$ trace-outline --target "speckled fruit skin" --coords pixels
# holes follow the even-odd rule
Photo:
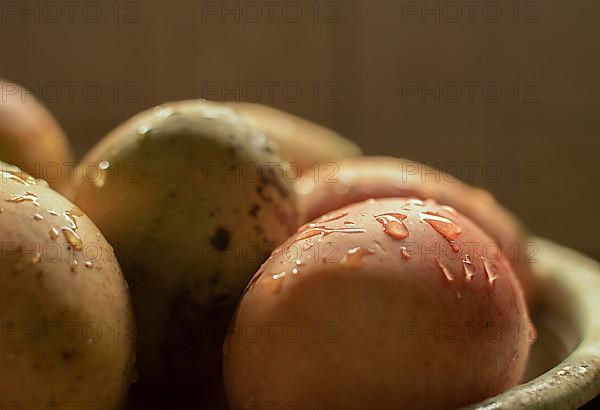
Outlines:
[[[0,163],[0,240],[3,252],[0,261],[0,317],[2,336],[0,347],[0,402],[7,408],[61,408],[70,403],[77,403],[83,407],[105,409],[120,409],[133,376],[135,328],[132,309],[126,284],[112,249],[90,219],[78,211],[73,204],[49,188],[45,182],[25,175],[15,166]],[[77,226],[74,230],[81,240],[80,250],[75,249],[60,228],[73,226],[65,212],[70,212]],[[38,207],[30,200],[16,201],[17,197],[29,192],[29,197],[37,196]],[[51,236],[51,228],[57,228],[57,235]]]
[[[535,305],[537,288],[531,264],[536,262],[537,244],[531,241],[523,226],[518,219],[498,203],[490,193],[482,189],[470,186],[443,172],[411,160],[388,157],[362,157],[339,160],[322,169],[318,174],[313,173],[304,177],[295,185],[298,193],[303,222],[311,220],[323,214],[346,205],[372,198],[407,197],[431,198],[439,202],[452,206],[471,219],[500,244],[505,255],[512,265],[520,280],[530,307]]]
[[[227,103],[242,116],[264,131],[272,139],[278,143],[286,156],[305,173],[317,163],[327,163],[338,159],[362,155],[361,149],[355,144],[332,130],[292,114],[270,107],[258,104],[241,102],[235,103]]]
[[[20,167],[35,177],[45,179],[55,189],[62,190],[69,181],[70,175],[70,167],[73,163],[72,151],[68,141],[62,129],[49,111],[41,104],[36,101],[34,95],[18,85],[0,79],[0,160]]]
[[[165,104],[136,115],[108,135],[86,155],[76,173],[77,177],[73,193],[73,200],[92,217],[114,246],[130,285],[139,328],[138,351],[139,386],[146,386],[161,397],[205,404],[212,394],[222,390],[220,371],[222,342],[238,298],[252,275],[276,245],[283,242],[299,225],[293,189],[281,170],[285,163],[263,133],[249,125],[226,106],[201,100],[192,100]],[[100,166],[107,167],[97,179],[93,177]],[[172,386],[178,392],[170,395],[164,393]],[[258,177],[257,167],[262,167],[262,177]],[[164,406],[174,406],[172,400]]]
[[[492,285],[483,265],[482,252],[492,240],[467,218],[436,205],[409,205],[406,199],[393,198],[361,202],[338,210],[312,223],[331,229],[365,229],[364,233],[332,233],[296,241],[311,225],[302,228],[275,252],[254,277],[240,303],[224,347],[224,378],[230,407],[236,409],[253,403],[263,406],[268,402],[293,403],[299,408],[367,409],[436,408],[453,408],[494,395],[516,384],[522,375],[535,331],[530,321],[520,286],[508,262],[502,257],[485,262],[496,279]],[[463,230],[454,242],[461,248],[456,253],[447,239],[419,217],[423,211],[432,211],[455,222]],[[375,217],[386,213],[404,214],[409,236],[404,239],[391,238]],[[363,264],[349,264],[347,251],[357,247],[368,250],[360,260]],[[462,262],[467,252],[475,275],[467,281]],[[445,267],[452,280],[448,280],[441,267]],[[409,253],[408,257],[402,255],[403,245]]]

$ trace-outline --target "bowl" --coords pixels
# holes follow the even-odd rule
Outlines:
[[[559,410],[576,408],[588,402],[600,393],[600,263],[574,251],[544,239],[535,237],[531,241],[536,244],[537,253],[529,255],[540,286],[540,301],[532,316],[538,332],[538,339],[532,348],[526,374],[523,383],[498,395],[476,404],[464,408],[467,409],[508,409],[512,410],[527,409],[546,409]]]

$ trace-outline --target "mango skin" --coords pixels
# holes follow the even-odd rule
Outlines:
[[[471,186],[447,174],[415,161],[400,158],[368,156],[338,160],[321,167],[318,173],[314,172],[301,178],[295,185],[300,202],[301,220],[305,222],[338,208],[370,198],[407,197],[428,198],[452,206],[476,223],[499,244],[504,254],[513,266],[523,287],[530,308],[534,308],[537,301],[538,285],[532,265],[536,260],[537,244],[531,241],[528,232],[517,218],[499,203],[488,191]]]
[[[3,253],[0,263],[0,320],[3,335],[0,347],[0,402],[8,408],[39,408],[67,407],[68,403],[77,403],[83,407],[118,410],[122,407],[130,384],[134,377],[135,343],[135,326],[130,298],[125,281],[112,249],[93,222],[70,202],[55,192],[42,180],[36,180],[12,165],[0,163],[0,237]],[[62,228],[74,226],[72,220],[78,226],[72,229],[81,240],[74,246],[67,238]],[[29,199],[36,197],[37,207],[32,200],[16,199],[27,193]]]
[[[388,198],[352,204],[312,221],[278,248],[256,274],[241,301],[224,346],[224,378],[230,408],[264,408],[269,403],[279,403],[280,407],[344,409],[456,408],[494,395],[515,385],[521,378],[535,334],[519,284],[508,262],[503,256],[483,262],[486,246],[493,240],[465,217],[436,204],[412,204],[405,198]],[[456,252],[448,241],[419,216],[423,212],[436,212],[438,216],[451,219],[462,229],[454,243],[460,247]],[[383,214],[403,214],[409,235],[403,239],[391,237],[376,218]],[[468,280],[462,261],[469,258],[474,275]],[[324,228],[328,232],[323,235],[307,235],[311,230]]]
[[[0,79],[0,160],[17,166],[35,177],[44,179],[55,189],[61,192],[71,180],[74,162],[72,150],[63,130],[53,116],[45,106],[35,100],[35,96],[16,84]]]
[[[238,298],[249,279],[275,246],[285,240],[299,225],[293,189],[282,170],[286,163],[263,133],[249,125],[227,106],[202,100],[192,100],[165,104],[138,114],[107,135],[85,156],[77,170],[72,199],[93,218],[114,246],[131,287],[134,308],[139,324],[138,360],[139,380],[136,387],[143,397],[161,396],[170,400],[166,405],[174,406],[173,400],[209,407],[219,407],[209,402],[222,393],[221,370],[221,345]]]
[[[344,158],[360,156],[362,152],[359,146],[332,130],[295,115],[267,106],[260,104],[241,102],[226,103],[247,120],[265,132],[269,138],[273,139],[280,147],[283,152],[296,167],[299,174],[305,174],[317,164],[322,164]]]

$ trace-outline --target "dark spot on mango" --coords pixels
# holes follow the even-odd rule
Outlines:
[[[272,198],[266,194],[262,185],[258,185],[256,189],[257,194],[259,195],[261,199],[268,203],[269,203],[273,202]]]
[[[229,231],[222,227],[218,227],[214,234],[210,240],[213,247],[219,251],[225,251],[228,247],[230,240],[230,235]]]
[[[253,204],[255,205],[252,205],[249,211],[249,215],[255,218],[256,218],[258,213],[260,209],[260,206],[257,204]]]
[[[70,361],[73,357],[75,353],[75,351],[66,351],[66,350],[61,353],[62,358],[66,361]]]

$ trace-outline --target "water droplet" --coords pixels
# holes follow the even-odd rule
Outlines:
[[[83,211],[79,208],[78,207],[74,207],[69,211],[68,212],[70,215],[80,217],[84,215]]]
[[[465,254],[465,259],[461,262],[463,262],[463,267],[466,279],[468,281],[472,280],[473,277],[475,273],[475,268],[472,264],[472,263],[468,254]]]
[[[77,221],[76,223],[75,215],[72,210],[69,211],[66,211],[63,215],[66,220],[68,223],[70,228],[74,230],[78,228]]]
[[[577,368],[580,374],[582,374],[586,373],[589,369],[589,365],[585,364],[578,366],[578,368]]]
[[[78,266],[78,262],[77,260],[73,260],[71,263],[70,268],[72,272],[76,272]]]
[[[44,219],[44,217],[38,213],[36,213],[33,218],[35,218],[33,219],[39,221]]]
[[[34,256],[32,258],[31,262],[34,264],[36,264],[40,262],[41,258],[41,254],[40,252],[36,252]]]
[[[154,114],[158,117],[163,118],[167,118],[173,114],[173,109],[169,107],[159,106],[158,106],[154,108]]]
[[[295,266],[293,269],[292,267],[291,273],[294,274],[298,274],[299,272],[299,271]]]
[[[90,261],[86,261],[84,264],[85,267],[87,268],[91,268],[93,267],[93,263]]]
[[[272,275],[272,279],[274,280],[278,280],[286,276],[287,273],[285,272],[282,272]]]
[[[408,237],[409,233],[408,229],[402,221],[408,217],[404,214],[394,213],[389,213],[375,216],[376,220],[383,225],[384,232],[393,238],[398,239],[404,239]]]
[[[341,262],[344,266],[353,268],[363,266],[364,264],[364,257],[376,253],[371,249],[359,247],[355,247],[347,251],[346,255],[342,258]]]
[[[337,228],[339,229],[320,227],[310,228],[302,232],[297,236],[295,240],[298,241],[316,236],[323,236],[335,233],[365,233],[367,230],[360,228]]]
[[[39,206],[39,200],[38,196],[28,191],[24,194],[21,194],[15,195],[5,201],[10,202],[17,203],[28,202],[26,201],[32,202],[34,206]]]
[[[403,245],[400,249],[401,254],[404,260],[408,260],[411,257],[407,250],[408,249],[404,246]]]
[[[93,181],[94,185],[99,188],[102,188],[105,184],[108,172],[109,169],[111,165],[109,161],[104,160],[99,163],[99,167],[100,171],[97,177]]]
[[[151,131],[151,127],[147,125],[143,124],[138,127],[137,131],[140,137],[145,137],[140,139],[144,139]]]
[[[146,125],[142,125],[137,129],[138,137],[138,141],[142,142],[147,140],[149,135],[150,134],[152,130],[150,126]]]
[[[46,211],[51,215],[55,216],[59,216],[60,215],[57,211],[51,210]]]
[[[351,221],[344,221],[344,224],[347,225],[354,225],[355,223]]]
[[[440,260],[439,256],[435,256],[435,260],[438,266],[448,281],[452,281],[454,280],[448,269]]]
[[[413,198],[406,201],[408,205],[419,206],[423,207],[424,205],[425,207],[425,202],[421,200],[416,198]]]
[[[61,229],[68,243],[76,250],[81,250],[83,246],[81,238],[79,236],[72,228],[68,227],[62,227]]]
[[[447,240],[449,241],[453,249],[457,253],[458,248],[453,242],[458,236],[462,231],[461,227],[455,222],[450,219],[438,215],[434,212],[430,211],[427,211],[419,213],[419,217],[426,222],[435,230],[440,234]]]
[[[449,241],[449,242],[452,249],[455,253],[458,253],[460,249],[460,246],[454,241],[453,240]]]
[[[59,230],[58,232],[57,228],[54,227],[50,229],[50,238],[53,240],[57,239],[59,235]]]
[[[297,258],[295,261],[295,265],[298,266],[302,266],[303,264],[303,263],[300,258]]]
[[[488,283],[493,286],[497,278],[493,271],[494,268],[493,263],[482,256],[481,258],[484,268],[485,273],[488,279]]]
[[[16,171],[6,170],[0,171],[0,176],[3,180],[7,180],[13,181],[26,186],[35,185],[37,180],[25,172],[20,170]]]
[[[314,245],[314,242],[311,240],[310,240],[306,242],[302,245],[303,250],[307,250],[311,249]]]

